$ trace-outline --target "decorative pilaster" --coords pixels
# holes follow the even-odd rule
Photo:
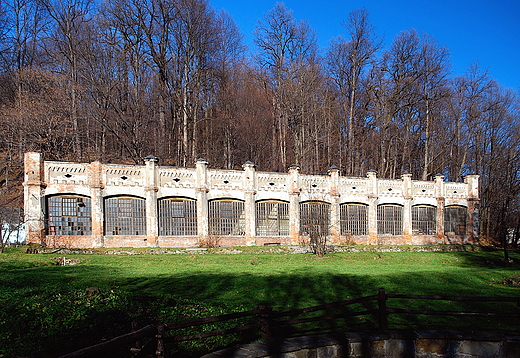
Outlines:
[[[244,206],[245,208],[245,233],[246,245],[251,246],[256,245],[255,235],[256,237],[256,209],[255,205],[256,183],[256,178],[255,167],[254,163],[248,161],[243,165],[244,173],[244,190],[245,202]]]
[[[158,242],[158,212],[157,197],[158,187],[157,182],[158,178],[157,167],[158,158],[152,155],[145,158],[145,187],[146,209],[147,240],[150,246],[157,246]]]
[[[339,180],[340,170],[336,166],[332,166],[328,171],[329,177],[329,194],[331,199],[330,226],[330,233],[332,240],[332,242],[338,244],[341,240],[340,213],[340,201],[339,184]]]
[[[100,161],[91,162],[87,168],[88,174],[88,184],[90,188],[91,206],[92,214],[91,218],[92,222],[92,231],[93,247],[104,247],[104,237],[103,198],[103,191],[104,187],[101,176],[102,168]]]
[[[467,243],[474,244],[478,243],[479,229],[479,209],[480,205],[479,192],[479,175],[467,175],[464,179],[465,183],[468,184],[468,204],[467,227]]]
[[[208,179],[207,168],[208,162],[204,159],[200,158],[195,162],[196,168],[196,186],[197,212],[197,230],[199,238],[202,241],[207,242],[209,234],[208,207]]]
[[[373,170],[369,170],[366,175],[369,181],[368,190],[368,204],[369,202],[368,211],[368,224],[369,244],[378,244],[378,236],[377,209],[378,192],[377,179],[377,171]]]
[[[412,194],[412,181],[411,179],[412,175],[408,173],[403,173],[401,177],[403,181],[403,195],[404,199],[403,218],[403,223],[404,227],[403,228],[405,239],[406,244],[412,244],[413,227],[412,222],[411,207],[413,197]]]
[[[300,193],[299,174],[300,166],[294,164],[289,167],[289,181],[288,185],[289,191],[289,197],[290,201],[289,206],[289,212],[290,228],[289,228],[291,244],[298,244],[300,240]]]
[[[444,233],[444,209],[445,205],[444,190],[444,176],[441,174],[437,174],[434,179],[435,181],[435,194],[437,202],[436,232],[440,244],[441,243],[445,242],[446,237]]]
[[[26,239],[27,243],[35,243],[45,245],[45,228],[44,199],[43,190],[45,189],[44,178],[44,162],[41,153],[29,152],[24,155],[24,199],[26,234]]]

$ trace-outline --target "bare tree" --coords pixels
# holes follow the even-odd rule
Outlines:
[[[68,0],[64,1],[44,0],[39,0],[39,2],[45,9],[54,22],[54,32],[48,39],[53,42],[56,48],[55,56],[60,55],[64,60],[57,58],[58,62],[66,66],[70,81],[69,85],[70,101],[70,115],[74,128],[74,152],[77,160],[81,160],[83,156],[82,147],[82,135],[80,126],[79,101],[78,90],[80,86],[80,68],[83,54],[84,54],[84,35],[91,11],[91,4],[89,0]]]
[[[300,124],[298,118],[292,117],[293,123],[291,121],[289,110],[292,104],[287,92],[289,84],[298,83],[298,73],[306,66],[314,60],[317,48],[315,35],[306,21],[297,22],[294,18],[291,11],[287,9],[283,3],[277,3],[273,9],[269,11],[255,29],[255,42],[260,51],[259,56],[259,62],[261,67],[266,69],[269,76],[269,89],[272,93],[272,100],[277,126],[278,155],[282,169],[288,166],[288,154],[287,145],[289,141],[288,130],[291,125],[297,128]]]
[[[346,39],[340,37],[333,39],[327,55],[327,63],[330,75],[338,89],[341,96],[340,101],[342,103],[347,121],[345,125],[345,146],[344,150],[347,155],[346,162],[348,166],[346,173],[352,175],[355,171],[354,167],[359,160],[355,155],[358,149],[358,145],[355,140],[355,133],[354,129],[356,116],[355,109],[357,99],[356,97],[357,93],[360,89],[360,84],[364,69],[374,61],[376,52],[381,48],[382,42],[375,34],[375,27],[370,24],[368,12],[364,9],[352,11],[349,15],[348,20],[343,23],[349,34],[350,38]]]

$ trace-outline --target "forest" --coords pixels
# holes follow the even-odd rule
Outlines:
[[[411,28],[395,35],[387,48],[365,9],[352,9],[343,22],[344,33],[330,40],[328,48],[319,48],[316,35],[308,21],[296,19],[284,3],[278,3],[259,19],[254,35],[254,48],[247,48],[233,17],[224,11],[216,11],[207,0],[117,0],[101,2],[86,0],[0,0],[0,206],[22,206],[23,156],[26,151],[42,152],[47,160],[88,161],[139,163],[150,154],[160,157],[160,165],[193,166],[196,158],[205,158],[213,168],[237,169],[248,160],[254,162],[260,171],[286,171],[291,164],[298,164],[304,174],[324,174],[333,164],[339,167],[343,176],[364,176],[368,170],[376,170],[380,178],[400,178],[403,172],[411,173],[413,179],[428,180],[440,173],[449,181],[462,181],[465,174],[480,174],[480,240],[504,241],[508,235],[518,242],[520,223],[520,95],[518,90],[504,88],[476,63],[469,65],[463,76],[452,76],[449,49],[437,42],[433,34],[423,34]]]

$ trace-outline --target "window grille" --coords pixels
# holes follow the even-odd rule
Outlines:
[[[48,206],[48,218],[47,235],[92,235],[91,198],[70,195],[64,195],[62,196],[55,196],[49,197],[47,202]]]
[[[289,204],[284,202],[270,201],[256,202],[256,232],[257,236],[289,236]]]
[[[436,234],[436,208],[431,206],[422,205],[412,206],[412,230],[414,235],[432,235]]]
[[[196,201],[185,199],[175,199],[163,199],[159,200],[159,236],[190,236],[197,235],[197,220]]]
[[[340,226],[342,235],[368,235],[368,206],[363,204],[342,204],[340,207]]]
[[[106,235],[146,235],[146,217],[145,200],[140,198],[120,197],[111,198],[105,199],[105,229]]]
[[[300,230],[302,234],[306,234],[308,235],[314,232],[320,235],[329,235],[330,219],[330,204],[326,203],[318,202],[309,202],[305,203],[300,203]]]
[[[445,207],[444,212],[444,228],[445,234],[464,235],[466,234],[467,208],[465,207],[452,206],[454,207]]]
[[[241,236],[245,235],[245,217],[244,202],[233,200],[215,200],[209,202],[209,234],[219,236]]]
[[[380,205],[377,212],[378,218],[378,235],[403,235],[403,207],[396,205]]]

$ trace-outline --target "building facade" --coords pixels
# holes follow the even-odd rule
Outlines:
[[[379,179],[374,171],[368,172],[366,177],[342,177],[336,167],[329,168],[328,175],[303,175],[295,164],[285,173],[258,172],[253,163],[248,162],[243,165],[243,171],[211,169],[204,159],[197,160],[194,168],[163,167],[158,165],[156,157],[145,157],[145,166],[132,165],[44,161],[41,154],[32,152],[25,155],[24,203],[27,241],[53,247],[97,248],[102,247],[194,247],[212,242],[225,246],[280,244],[300,244],[306,242],[309,228],[317,228],[328,236],[332,244],[356,243],[361,244],[414,244],[477,243],[479,194],[477,175],[467,175],[463,183],[445,182],[443,176],[437,175],[434,181],[414,181],[409,174],[403,174],[400,180]]]

